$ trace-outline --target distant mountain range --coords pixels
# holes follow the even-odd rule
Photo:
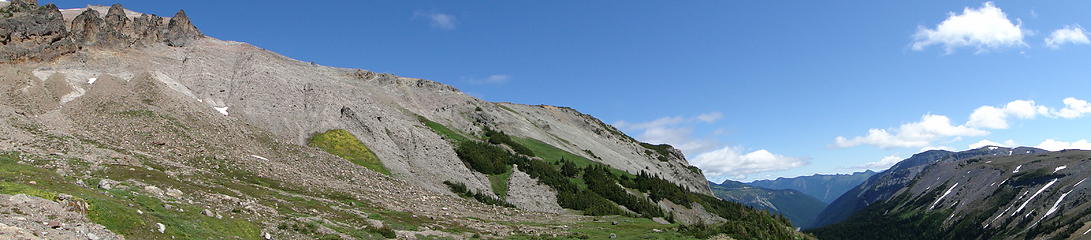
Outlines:
[[[760,180],[748,183],[749,185],[773,190],[787,189],[796,190],[813,197],[827,204],[834,201],[844,193],[860,184],[876,173],[869,170],[864,172],[858,172],[850,174],[841,174],[825,175],[817,174],[810,176],[804,176],[789,178],[778,178],[774,180]]]
[[[711,182],[708,182],[714,194],[718,197],[722,199],[739,203],[759,209],[782,214],[790,220],[796,226],[810,226],[815,218],[826,205],[826,203],[798,191],[786,189],[778,190],[762,188],[753,186],[743,183],[729,180],[725,180],[723,183],[718,184]]]
[[[825,209],[816,220],[815,226],[826,226],[810,231],[821,239],[1088,239],[1086,234],[1091,231],[1091,183],[1084,183],[1091,175],[1091,151],[1070,150],[1054,152],[1029,147],[1011,148],[989,146],[966,151],[956,152],[936,150],[919,153],[872,177],[862,184],[843,195]]]

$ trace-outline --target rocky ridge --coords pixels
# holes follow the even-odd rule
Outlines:
[[[0,20],[0,63],[9,63],[29,61],[50,61],[62,55],[73,53],[84,47],[119,49],[123,48],[147,46],[156,43],[163,42],[170,46],[180,47],[204,36],[190,21],[182,9],[170,20],[154,15],[143,14],[135,18],[130,18],[120,4],[113,4],[104,16],[94,8],[87,8],[71,19],[67,19],[60,9],[54,4],[39,6],[34,0],[15,0],[0,8],[0,13],[11,16]]]

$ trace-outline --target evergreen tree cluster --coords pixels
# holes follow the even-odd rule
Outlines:
[[[680,186],[676,184],[645,172],[641,171],[632,181],[623,181],[622,184],[630,188],[637,189],[648,194],[649,198],[657,202],[664,199],[669,200],[674,203],[684,206],[690,206],[694,199],[698,194],[692,193],[688,188]]]
[[[583,179],[591,191],[627,208],[645,218],[664,217],[663,211],[659,206],[653,203],[646,198],[634,195],[627,192],[618,182],[620,177],[614,175],[604,166],[597,166],[593,165],[582,171],[584,172]]]
[[[462,183],[457,183],[449,181],[444,181],[444,184],[454,193],[466,198],[471,198],[476,200],[480,202],[492,205],[508,207],[514,207],[512,204],[485,194],[479,192],[475,192],[469,189]]]
[[[513,150],[517,153],[528,156],[535,156],[532,150],[521,144],[512,140],[510,136],[501,131],[495,131],[487,127],[484,127],[484,133],[487,138],[489,143],[496,144],[501,144],[509,146]]]
[[[664,217],[673,222],[674,217],[655,203],[664,199],[685,207],[698,203],[707,211],[728,220],[721,224],[684,226],[678,230],[683,233],[703,238],[723,233],[738,239],[792,239],[802,235],[795,232],[787,218],[761,211],[739,204],[692,192],[687,188],[645,172],[635,176],[615,174],[616,170],[601,164],[593,164],[581,168],[573,162],[562,159],[554,165],[542,160],[529,158],[530,154],[514,154],[494,144],[504,144],[515,149],[526,148],[511,140],[505,133],[485,129],[489,142],[461,141],[456,149],[457,154],[471,169],[486,174],[502,174],[510,172],[513,165],[541,183],[551,187],[558,192],[558,205],[568,209],[581,210],[586,215],[598,216],[607,215],[622,215],[647,218]],[[453,192],[490,204],[506,206],[510,204],[483,194],[475,193],[458,183],[447,183]],[[625,188],[634,189],[645,194],[647,198],[629,193]],[[631,211],[625,211],[620,206]]]
[[[501,174],[509,172],[511,168],[510,162],[514,162],[513,158],[518,158],[502,148],[484,142],[472,141],[464,141],[459,143],[456,149],[456,153],[461,160],[470,168],[479,172],[486,174]]]

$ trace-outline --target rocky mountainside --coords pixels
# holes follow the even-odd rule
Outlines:
[[[802,176],[790,178],[779,178],[772,180],[759,180],[748,183],[747,184],[752,186],[776,190],[787,189],[796,190],[808,195],[828,204],[832,202],[846,192],[862,183],[877,172],[869,170],[862,172],[857,172],[850,174],[816,174],[809,176]]]
[[[62,193],[94,223],[124,237],[140,239],[277,238],[415,238],[423,236],[460,239],[480,235],[498,237],[566,236],[570,237],[679,238],[725,235],[737,238],[810,238],[793,230],[787,220],[714,198],[700,170],[688,164],[677,148],[641,143],[595,118],[564,107],[485,102],[438,82],[355,69],[335,68],[298,61],[245,43],[220,40],[203,35],[182,10],[170,19],[128,10],[119,5],[64,9],[30,0],[14,0],[0,9],[0,194],[23,195],[58,201]],[[92,233],[73,228],[79,234]]]
[[[719,184],[709,182],[711,187],[716,196],[723,199],[743,204],[752,207],[784,215],[796,226],[810,226],[821,210],[826,207],[826,203],[798,191],[787,189],[768,189],[730,180],[726,180]]]
[[[990,146],[961,152],[931,151],[918,154],[871,178],[866,182],[843,196],[830,206],[821,215],[829,226],[814,230],[821,237],[839,239],[1083,239],[1091,226],[1091,187],[1084,183],[1091,174],[1091,151],[1074,150],[1051,152],[1033,148],[1008,148]],[[839,220],[835,216],[847,216]]]
[[[916,154],[896,164],[887,170],[869,177],[865,182],[842,195],[823,210],[812,227],[819,227],[839,222],[847,218],[857,211],[879,201],[883,201],[892,198],[903,188],[911,184],[921,172],[939,162],[944,161],[951,161],[989,155],[1004,155],[1008,154],[1017,155],[1042,153],[1046,151],[1040,149],[1020,147],[1015,149],[1005,148],[982,148],[958,152],[939,150],[932,150]]]

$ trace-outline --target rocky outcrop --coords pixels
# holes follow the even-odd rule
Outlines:
[[[99,12],[93,9],[88,9],[80,14],[72,21],[71,30],[71,39],[75,42],[85,46],[96,46],[100,38],[99,35],[102,34],[104,22],[100,16]]]
[[[21,194],[13,195],[0,194],[0,205],[5,211],[0,212],[0,238],[5,239],[125,239],[111,232],[101,225],[92,222],[84,215],[86,203],[63,194],[57,196],[56,201]]]
[[[556,191],[546,185],[540,183],[529,175],[515,168],[509,181],[509,190],[506,198],[508,202],[521,209],[538,212],[559,213],[563,212],[563,208],[558,205],[556,198]]]
[[[58,8],[52,4],[41,7],[37,6],[36,1],[17,0],[12,2],[7,6],[0,8],[0,46],[0,63],[6,63],[26,61],[40,61],[52,59],[58,56],[78,50],[78,46],[68,39],[68,32],[65,28],[64,20]]]
[[[164,29],[163,23],[163,18],[155,15],[142,14],[133,20],[132,27],[133,47],[142,47],[162,42],[162,29]]]
[[[65,54],[74,52],[83,47],[118,49],[133,47],[145,47],[155,44],[164,43],[170,46],[180,47],[204,36],[192,23],[184,11],[180,11],[164,26],[162,17],[145,14],[135,18],[127,17],[126,10],[119,4],[112,5],[104,16],[97,10],[90,7],[71,20],[71,24],[66,28],[64,16],[55,5],[38,6],[34,0],[16,0],[0,9],[0,63],[31,61],[48,61]]]
[[[203,35],[191,22],[184,10],[180,10],[169,22],[165,36],[165,40],[168,45],[177,47],[181,47],[198,38],[204,37]]]

